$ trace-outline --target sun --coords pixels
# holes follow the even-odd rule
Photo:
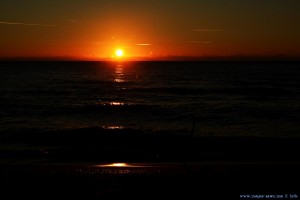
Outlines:
[[[124,53],[122,49],[117,49],[115,52],[116,57],[120,57],[119,58],[123,57]]]

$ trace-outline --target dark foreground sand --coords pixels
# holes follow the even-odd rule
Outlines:
[[[226,137],[194,137],[187,135],[172,135],[168,133],[144,133],[140,131],[128,129],[120,130],[106,130],[99,128],[83,129],[57,132],[39,133],[29,132],[25,134],[21,133],[6,132],[0,135],[0,178],[1,182],[0,199],[121,199],[158,199],[162,198],[197,199],[241,199],[241,195],[289,195],[284,197],[293,197],[291,195],[300,195],[299,179],[300,175],[300,140],[285,138],[248,138]],[[116,167],[106,164],[115,163],[126,163],[129,165]]]

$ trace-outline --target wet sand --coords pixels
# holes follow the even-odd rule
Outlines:
[[[118,198],[133,199],[158,198],[203,199],[239,199],[242,194],[299,194],[299,185],[295,183],[300,177],[299,139],[291,138],[278,138],[194,137],[190,135],[174,135],[167,133],[143,133],[137,130],[108,130],[94,127],[95,128],[43,133],[5,133],[1,134],[0,164],[1,192],[0,196],[9,199],[27,198],[32,199],[114,199]]]
[[[94,165],[57,165],[29,165],[1,166],[0,170],[1,180],[1,197],[7,197],[4,199],[17,199],[21,198],[36,199],[114,199],[118,198],[127,199],[158,199],[162,198],[203,199],[240,199],[239,195],[246,194],[299,194],[299,185],[294,182],[300,178],[299,171],[300,163],[254,163],[210,162],[208,163],[190,163],[186,164],[178,163],[165,164],[161,165],[157,163],[140,163],[135,167],[101,167]]]

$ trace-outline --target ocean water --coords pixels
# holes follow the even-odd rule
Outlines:
[[[96,126],[111,129],[133,128],[148,131],[166,130],[184,134],[190,131],[195,123],[195,135],[204,136],[246,136],[279,137],[300,137],[300,62],[0,62],[0,131],[41,131],[73,129]]]

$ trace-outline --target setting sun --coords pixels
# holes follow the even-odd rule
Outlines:
[[[115,55],[118,57],[123,57],[123,55],[124,53],[122,49],[118,49],[115,51]]]

